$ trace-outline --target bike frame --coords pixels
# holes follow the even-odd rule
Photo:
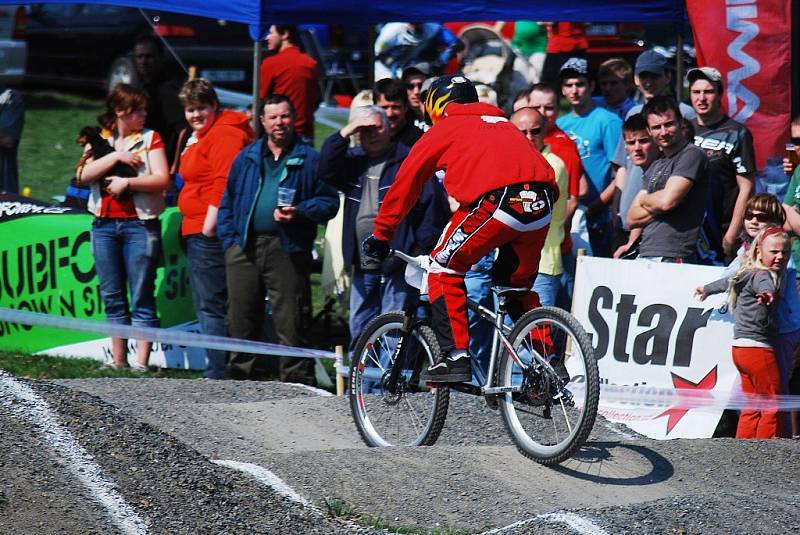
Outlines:
[[[520,368],[524,371],[528,368],[519,356],[506,336],[513,329],[505,324],[507,314],[506,305],[508,297],[492,288],[492,290],[498,297],[498,310],[495,312],[468,299],[467,304],[468,308],[479,315],[483,320],[489,322],[493,327],[493,334],[489,365],[487,370],[480,369],[485,373],[484,384],[477,386],[471,383],[450,383],[447,387],[463,392],[476,395],[494,395],[521,391],[521,386],[513,386],[499,387],[494,385],[495,374],[499,359],[501,344]],[[418,325],[427,324],[428,320],[418,318],[416,311],[420,302],[428,302],[420,298],[414,306],[408,306],[404,313],[405,319],[402,331],[404,336],[399,342],[394,354],[392,362],[402,362],[408,342],[408,337]],[[401,366],[392,366],[387,385],[388,391],[395,395]],[[532,353],[538,364],[549,370],[553,374],[557,374],[550,364],[534,350]],[[413,265],[419,265],[416,259],[399,251],[393,251],[394,255]],[[415,369],[420,363],[414,363]]]

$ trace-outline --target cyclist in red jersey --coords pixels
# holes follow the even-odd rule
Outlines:
[[[433,126],[414,146],[399,171],[395,182],[386,195],[374,224],[373,234],[362,243],[364,252],[380,258],[389,254],[388,242],[398,224],[413,206],[426,180],[437,171],[445,170],[444,187],[457,207],[431,255],[432,261],[428,281],[434,329],[444,357],[423,373],[423,380],[434,382],[461,382],[471,380],[471,360],[467,349],[469,340],[464,274],[476,262],[495,248],[501,249],[493,267],[493,281],[497,284],[531,288],[538,269],[541,250],[548,230],[552,207],[558,195],[552,168],[535,148],[507,119],[499,108],[479,102],[474,86],[464,76],[443,76],[432,83],[425,99],[425,119]],[[538,296],[531,290],[509,308],[514,320],[526,311],[539,306]]]

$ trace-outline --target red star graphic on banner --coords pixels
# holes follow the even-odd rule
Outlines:
[[[675,374],[671,373],[674,388],[690,390],[709,390],[713,389],[717,381],[717,366],[715,366],[704,378],[697,383],[694,383]],[[690,409],[676,407],[668,409],[655,417],[654,419],[664,416],[668,416],[667,425],[667,435],[670,433],[682,418]]]

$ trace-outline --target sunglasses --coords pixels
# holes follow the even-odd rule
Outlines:
[[[791,142],[796,145],[800,145],[800,137],[791,137]]]
[[[412,83],[407,83],[405,84],[406,88],[410,90],[413,89],[421,89],[421,88],[423,84],[422,82],[410,82]]]
[[[764,223],[770,221],[770,217],[765,213],[755,213],[750,211],[746,211],[744,215],[744,219],[747,220],[755,219],[758,223]]]
[[[524,135],[536,136],[540,134],[541,132],[541,127],[537,127],[530,129],[526,130],[520,129],[520,132]]]

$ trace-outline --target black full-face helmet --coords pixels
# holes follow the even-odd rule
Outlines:
[[[446,105],[452,102],[465,103],[469,103],[478,102],[478,96],[474,85],[465,77],[461,75],[454,75],[450,76],[443,76],[438,78],[432,82],[427,90],[425,98],[425,120],[427,124],[432,125],[439,121],[442,117]]]

